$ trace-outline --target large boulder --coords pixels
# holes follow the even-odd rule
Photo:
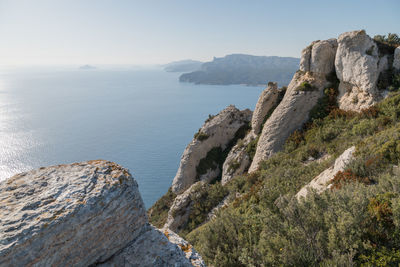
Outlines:
[[[339,80],[340,80],[338,101],[340,109],[358,111],[367,108],[376,103],[381,97],[377,88],[377,84],[380,72],[388,68],[388,61],[385,57],[380,57],[378,47],[374,40],[369,37],[364,30],[359,31],[347,32],[340,35],[338,39],[338,47],[335,62],[336,73]],[[385,62],[380,62],[381,58]]]
[[[191,142],[186,148],[181,159],[179,168],[172,184],[172,190],[175,194],[179,194],[183,192],[198,180],[204,180],[209,181],[220,175],[221,171],[218,167],[209,169],[204,173],[200,174],[197,172],[197,168],[201,160],[206,158],[208,153],[214,149],[224,151],[231,143],[237,135],[239,129],[246,126],[250,122],[252,113],[250,110],[245,110],[241,111],[232,105],[226,108],[217,115],[208,119],[195,136]]]
[[[318,193],[322,193],[324,191],[329,187],[329,183],[339,171],[344,171],[348,164],[354,159],[353,155],[355,150],[354,146],[346,150],[335,160],[334,164],[314,178],[310,183],[305,186],[296,194],[296,198],[299,200],[306,197],[310,190],[314,190]]]
[[[100,160],[41,168],[16,175],[0,183],[0,266],[85,266],[106,262],[115,255],[129,247],[136,247],[145,236],[151,235],[152,228],[148,224],[145,208],[139,192],[137,183],[126,169],[114,163]],[[154,252],[161,257],[160,261],[177,264],[176,266],[190,266],[190,263],[179,249],[172,253]],[[155,259],[149,256],[138,255],[144,251],[137,249],[132,252],[131,257],[141,257],[147,260],[142,262],[140,266],[153,266]],[[167,242],[163,242],[167,246],[173,246]]]
[[[322,73],[327,74],[333,72],[335,67],[334,62],[335,57],[337,48],[337,39],[328,39],[330,40],[316,41],[312,42],[311,45],[304,49],[303,49],[301,57],[300,66],[300,70],[305,72]]]
[[[313,73],[309,72],[304,73],[299,70],[294,76],[287,90],[283,99],[264,125],[263,129],[258,141],[255,155],[248,172],[256,171],[259,167],[260,162],[267,159],[282,148],[286,140],[292,132],[301,127],[308,119],[309,113],[323,93],[323,89],[328,85],[328,81],[326,79],[326,74]]]

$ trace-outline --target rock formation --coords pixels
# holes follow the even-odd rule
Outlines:
[[[85,266],[102,263],[112,265],[112,256],[116,259],[122,257],[117,255],[127,255],[131,258],[142,259],[140,266],[154,266],[158,263],[166,263],[177,266],[191,266],[190,262],[179,247],[160,237],[148,223],[143,202],[139,193],[137,184],[127,170],[112,162],[99,160],[67,165],[61,165],[44,168],[16,175],[0,183],[0,252],[0,266]],[[136,266],[126,261],[123,266]],[[146,247],[139,247],[144,243],[150,245]]]
[[[221,169],[212,168],[208,169],[205,174],[200,174],[197,172],[197,168],[201,160],[206,158],[208,153],[213,149],[225,150],[227,147],[235,137],[239,129],[246,126],[250,121],[252,113],[250,110],[245,110],[241,111],[233,106],[229,106],[217,115],[207,120],[203,126],[199,130],[192,141],[186,148],[182,156],[179,168],[172,184],[172,191],[177,194],[179,194],[183,192],[198,180],[202,180],[209,181],[215,178],[221,173]]]
[[[195,189],[199,186],[203,184],[203,181],[198,181],[182,193],[176,196],[168,212],[167,222],[165,223],[164,228],[170,229],[173,231],[179,232],[184,225],[185,225],[189,218],[192,201],[191,194],[195,192]]]
[[[311,182],[302,188],[296,195],[297,199],[305,198],[310,190],[314,190],[319,193],[325,191],[329,186],[328,184],[334,177],[339,171],[344,171],[346,167],[350,162],[353,158],[353,154],[355,150],[354,146],[346,150],[337,158],[332,166],[325,170],[311,181]]]
[[[330,40],[316,41],[312,42],[308,47],[303,50],[300,63],[300,70],[304,72],[323,73],[328,74],[334,71],[334,66],[335,68],[334,62],[337,48],[338,44],[336,39],[328,39]]]
[[[221,184],[224,185],[227,183],[235,176],[245,173],[249,167],[251,163],[251,158],[247,150],[248,145],[258,137],[252,131],[247,134],[245,138],[236,144],[230,151],[223,165],[222,172]]]
[[[278,89],[277,83],[270,82],[265,90],[261,94],[257,102],[252,118],[251,124],[252,128],[250,132],[231,149],[223,165],[222,176],[221,182],[223,186],[235,176],[245,173],[248,169],[252,160],[252,156],[249,155],[248,146],[253,142],[257,142],[257,138],[261,131],[263,125],[268,117],[277,106],[282,99],[285,92],[283,88]]]
[[[393,67],[396,71],[400,71],[400,46],[396,48],[394,54]]]
[[[257,149],[252,163],[249,169],[249,173],[258,169],[260,162],[267,159],[282,148],[285,141],[292,132],[302,126],[308,119],[309,112],[314,106],[322,95],[324,89],[328,84],[324,73],[319,74],[307,72],[306,73],[298,72],[294,76],[290,84],[282,101],[274,111],[269,119],[265,123],[257,145]],[[304,90],[302,89],[305,84],[309,86],[311,90]]]
[[[324,89],[329,83],[325,77],[334,71],[334,65],[337,43],[335,39],[331,39],[323,41],[316,41],[302,51],[300,70],[294,76],[286,91],[284,98],[265,123],[259,140],[257,146],[256,153],[248,172],[252,172],[258,169],[260,162],[269,158],[273,154],[280,150],[288,136],[295,130],[301,127],[308,119],[309,112],[314,106],[322,95]]]
[[[132,243],[117,254],[105,262],[97,265],[103,267],[138,266],[150,266],[154,267],[175,266],[184,267],[188,266],[205,267],[205,265],[201,257],[193,248],[189,243],[181,238],[173,232],[167,229],[163,229],[159,230],[152,226],[148,226],[148,230],[142,234]]]
[[[269,112],[274,108],[275,108],[279,101],[279,92],[278,88],[277,83],[270,82],[267,87],[261,94],[256,105],[251,122],[252,130],[257,136],[261,131],[262,125],[265,121],[265,119]]]
[[[367,35],[364,30],[359,31],[347,32],[340,35],[338,39],[338,47],[335,62],[336,73],[339,80],[340,80],[338,101],[340,109],[358,111],[362,109],[367,108],[376,103],[381,97],[378,91],[377,86],[378,79],[380,72],[388,68],[388,60],[384,57],[380,57],[378,47],[374,40]]]
[[[291,133],[307,121],[309,112],[321,95],[323,88],[328,85],[326,78],[329,74],[335,72],[340,82],[338,100],[339,108],[346,110],[360,111],[373,105],[383,97],[377,86],[380,74],[386,72],[392,65],[395,69],[400,66],[399,47],[395,50],[394,55],[381,53],[376,42],[367,35],[364,30],[342,33],[338,39],[331,39],[323,41],[316,41],[302,51],[302,55],[300,63],[300,71],[295,74],[282,101],[264,125],[257,147],[256,154],[248,172],[256,171],[261,161],[267,159],[274,153],[281,149],[284,142]]]

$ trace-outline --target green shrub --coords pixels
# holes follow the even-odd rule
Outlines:
[[[361,120],[358,124],[353,125],[352,133],[353,135],[364,136],[373,134],[377,129],[378,127],[378,123],[376,120],[372,120],[364,119],[365,120]]]
[[[215,115],[209,114],[207,120],[205,121],[206,123],[210,121],[215,117],[217,116]]]
[[[386,35],[378,35],[374,36],[374,39],[377,45],[381,56],[386,55],[393,55],[395,48],[400,45],[400,39],[398,35],[393,33],[389,33],[386,37]]]
[[[213,184],[205,184],[198,187],[190,196],[192,203],[191,205],[189,218],[187,223],[180,234],[183,235],[193,230],[201,224],[206,221],[208,215],[210,211],[220,203],[228,194],[228,190],[219,183]]]
[[[159,199],[157,201],[148,211],[147,213],[149,218],[150,223],[159,228],[162,228],[164,224],[165,224],[167,220],[168,212],[176,196],[173,192],[171,188],[169,188],[167,193]]]
[[[309,83],[310,82],[305,81],[301,83],[295,90],[300,91],[316,91],[317,89],[317,88]]]
[[[222,165],[226,157],[221,147],[213,147],[207,154],[205,158],[201,159],[197,167],[196,168],[197,175],[200,176],[204,174],[209,170],[213,170],[217,168],[218,166]]]
[[[228,171],[228,172],[232,173],[236,171],[240,166],[240,162],[236,161],[238,160],[234,160],[229,164]]]
[[[199,130],[194,136],[194,138],[200,141],[201,141],[205,140],[209,138],[209,135],[206,134],[201,131],[201,129],[199,129]]]
[[[255,155],[258,142],[259,138],[259,136],[258,136],[250,142],[249,143],[246,147],[246,152],[249,156],[250,160],[252,161]]]

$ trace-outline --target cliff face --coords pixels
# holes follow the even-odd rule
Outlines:
[[[179,246],[169,241],[165,235],[149,225],[143,203],[136,182],[127,170],[112,162],[99,160],[72,164],[48,167],[16,175],[0,183],[0,256],[0,266],[87,266],[93,264],[100,264],[110,266],[163,266],[167,265],[184,266],[192,266],[191,262]]]
[[[295,74],[281,103],[264,125],[257,147],[257,151],[248,172],[257,170],[261,161],[268,159],[272,155],[282,149],[284,142],[293,131],[300,128],[309,118],[309,113],[323,93],[325,88],[333,86],[327,79],[329,76],[336,75],[339,81],[338,107],[343,110],[359,112],[364,109],[368,108],[383,98],[385,90],[378,90],[378,77],[393,66],[395,69],[396,61],[392,58],[396,58],[396,54],[385,54],[379,51],[377,44],[363,30],[344,33],[337,39],[331,39],[323,41],[316,41],[302,51],[300,66],[300,71]],[[305,85],[309,84],[307,89]]]
[[[179,168],[172,184],[172,191],[177,194],[184,192],[189,187],[198,180],[210,181],[218,176],[221,171],[220,167],[215,163],[205,164],[209,161],[215,161],[215,159],[207,159],[207,156],[216,158],[220,156],[212,154],[222,154],[227,147],[237,135],[239,130],[240,129],[248,124],[251,118],[252,112],[248,110],[241,111],[233,106],[229,106],[217,115],[208,119],[195,136],[190,144],[186,148],[182,156]],[[204,165],[212,165],[210,166],[205,166],[203,173],[199,168],[200,163],[203,159]]]
[[[187,230],[186,225],[192,216],[193,209],[196,204],[194,200],[198,190],[211,181],[216,179],[218,184],[224,186],[236,176],[254,172],[260,168],[260,164],[282,150],[287,139],[296,130],[300,130],[310,119],[310,114],[320,101],[326,101],[326,96],[327,89],[333,91],[336,104],[330,103],[340,110],[359,112],[379,102],[387,94],[388,90],[385,86],[384,78],[390,70],[399,71],[400,67],[400,54],[399,49],[388,49],[382,43],[378,43],[367,35],[364,31],[355,31],[342,34],[337,38],[313,42],[302,51],[299,69],[294,75],[287,89],[279,89],[276,83],[270,83],[260,96],[251,119],[251,130],[231,148],[224,160],[222,170],[218,168],[209,168],[203,173],[199,173],[200,161],[206,157],[213,147],[220,146],[225,148],[227,143],[232,142],[234,133],[238,128],[248,123],[250,114],[244,119],[239,116],[239,111],[229,111],[233,116],[233,128],[231,122],[227,123],[227,112],[229,108],[221,112],[217,117],[210,120],[199,130],[198,136],[203,137],[203,141],[194,139],[187,147],[182,157],[179,169],[172,185],[172,192],[176,194],[170,200],[170,204],[163,206],[168,210],[168,216],[160,221],[166,221],[165,226],[177,231]],[[221,202],[214,206],[223,206],[221,200],[225,205],[233,198],[221,197],[225,191],[221,189],[217,199]],[[202,212],[210,212],[208,205]],[[319,107],[323,109],[328,107]]]

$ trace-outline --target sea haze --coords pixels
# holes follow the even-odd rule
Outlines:
[[[179,73],[167,73],[160,69],[115,68],[111,69],[104,67],[93,70],[81,70],[77,68],[47,68],[2,69],[0,73],[0,180],[21,172],[44,166],[98,159],[114,161],[129,169],[138,182],[147,209],[168,190],[177,170],[182,152],[209,114],[216,114],[230,103],[241,109],[247,108],[254,109],[257,99],[263,88],[234,85],[228,86],[196,85],[178,82]]]

